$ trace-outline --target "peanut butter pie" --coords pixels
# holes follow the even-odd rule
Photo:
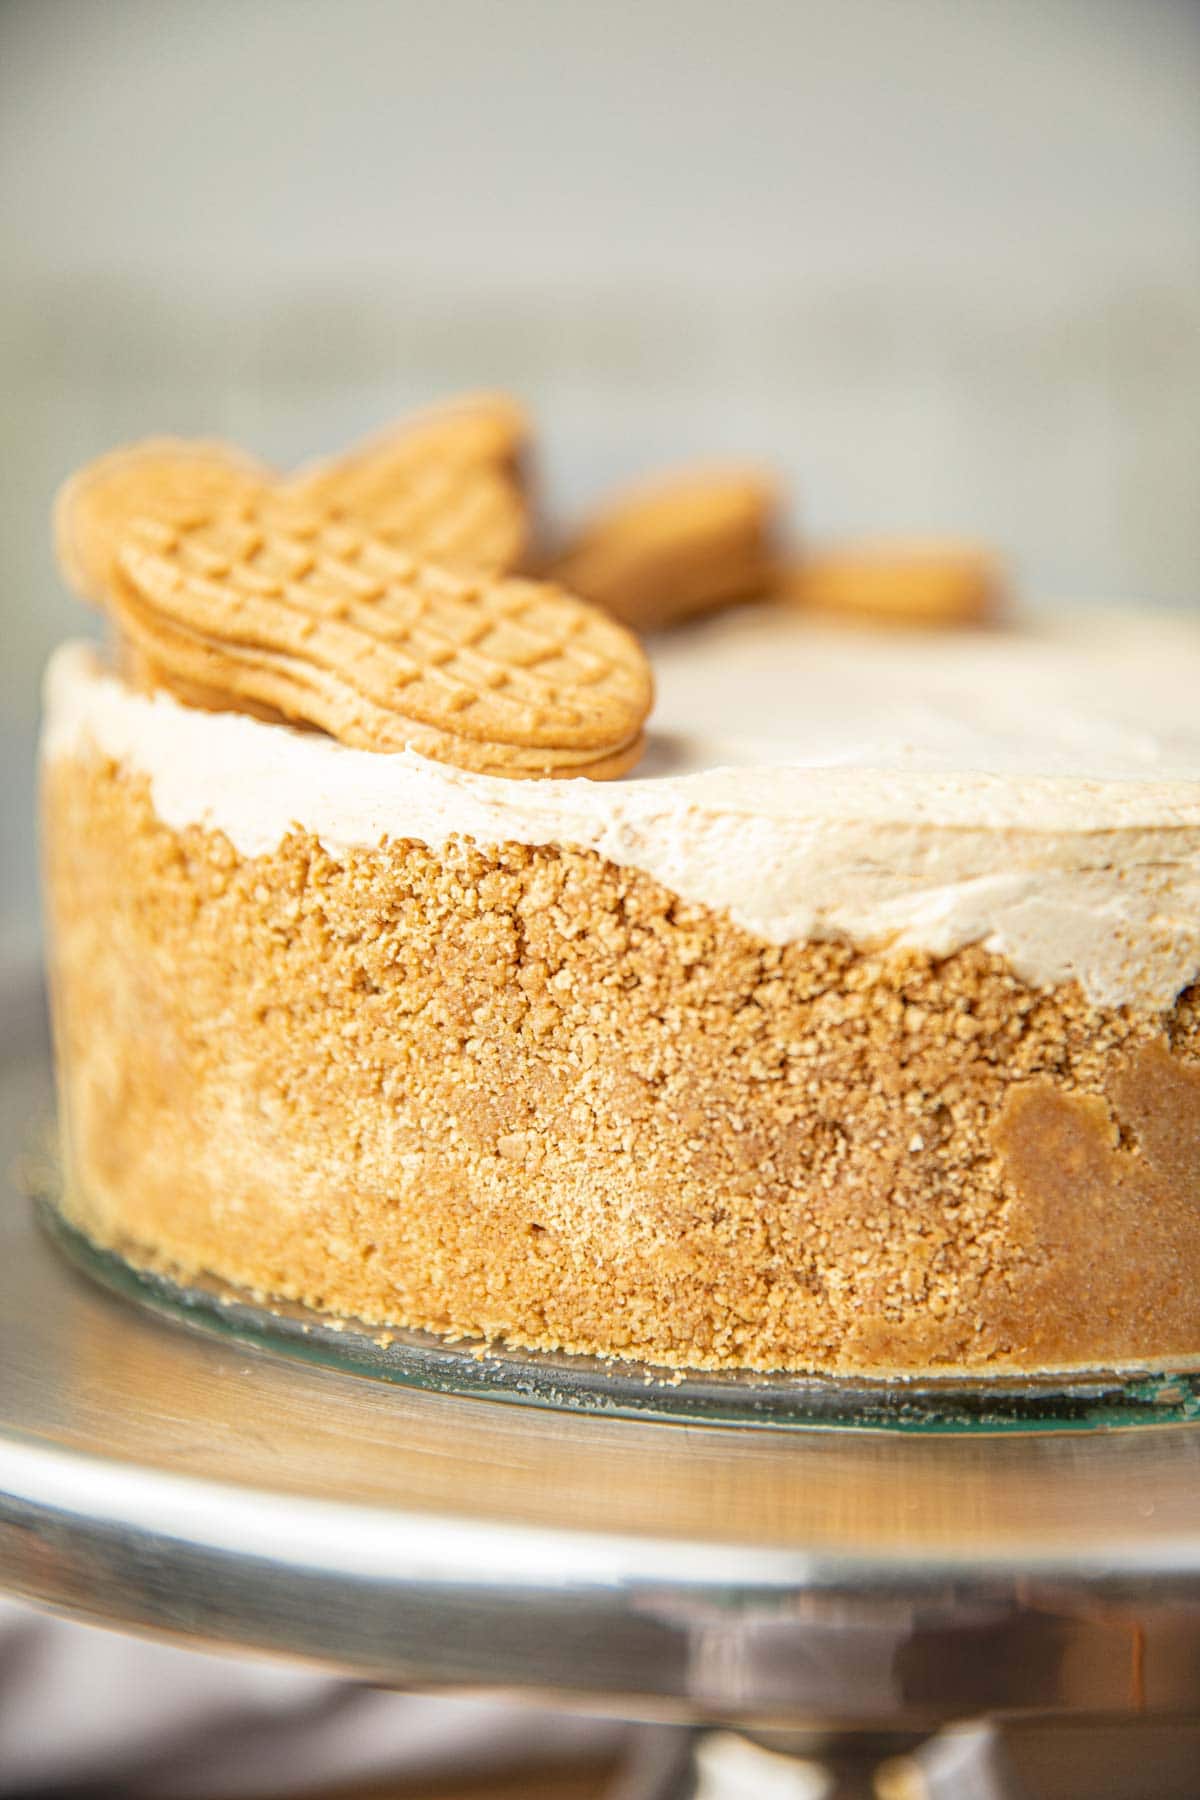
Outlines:
[[[93,464],[64,491],[57,523],[65,573],[109,614],[112,646],[65,645],[48,670],[44,765],[45,834],[69,1216],[93,1241],[139,1260],[378,1324],[688,1367],[910,1375],[1187,1366],[1200,1349],[1200,628],[1110,616],[1006,629],[871,633],[784,602],[750,605],[663,636],[646,651],[600,606],[514,572],[530,540],[517,417],[486,396],[295,477],[279,476],[220,446],[153,441]]]

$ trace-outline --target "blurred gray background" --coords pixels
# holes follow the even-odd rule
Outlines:
[[[1173,606],[1200,605],[1200,7],[1185,0],[619,0],[588,6],[563,0],[10,0],[0,6],[0,325],[3,587],[0,591],[0,972],[36,951],[33,756],[39,669],[51,645],[87,618],[57,583],[46,541],[51,491],[72,466],[118,440],[154,431],[226,433],[285,463],[333,446],[412,404],[467,385],[513,385],[540,414],[551,498],[566,513],[609,480],[694,452],[763,455],[792,478],[801,528],[816,536],[889,529],[976,533],[1006,549],[1031,600],[1128,597]]]

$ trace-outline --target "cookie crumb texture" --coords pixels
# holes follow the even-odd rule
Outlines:
[[[60,760],[46,778],[49,893],[56,946],[56,1006],[76,1222],[96,1240],[164,1257],[185,1274],[207,1269],[250,1289],[373,1322],[685,1366],[854,1372],[1005,1371],[1200,1360],[1200,988],[1191,988],[1165,1018],[1091,1008],[1074,985],[1035,991],[979,947],[946,958],[817,942],[777,948],[588,851],[405,843],[333,857],[298,832],[268,856],[245,860],[219,833],[167,829],[154,814],[146,782],[101,759]]]

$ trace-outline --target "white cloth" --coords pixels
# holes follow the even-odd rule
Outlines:
[[[290,1666],[179,1648],[49,1617],[0,1599],[0,1796],[59,1795],[69,1788],[99,1786],[135,1800],[249,1800],[258,1795],[303,1795],[339,1783],[461,1774],[467,1778],[619,1751],[629,1730],[624,1724],[498,1701],[433,1698],[388,1692]]]

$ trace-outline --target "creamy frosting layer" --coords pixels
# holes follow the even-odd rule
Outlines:
[[[64,645],[48,668],[45,756],[98,752],[146,775],[163,822],[221,829],[246,856],[269,851],[294,827],[314,833],[330,852],[400,839],[570,845],[646,871],[684,898],[727,911],[737,923],[773,943],[835,936],[865,945],[893,941],[942,954],[976,941],[1008,958],[1018,975],[1041,987],[1076,979],[1096,1004],[1164,1008],[1200,971],[1200,631],[1190,623],[1088,613],[1052,626],[1006,633],[900,637],[819,628],[777,609],[733,614],[653,646],[659,697],[646,761],[621,782],[519,781],[467,774],[410,753],[377,755],[237,714],[210,714],[127,689],[90,645]]]

